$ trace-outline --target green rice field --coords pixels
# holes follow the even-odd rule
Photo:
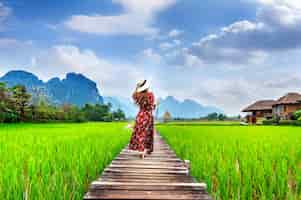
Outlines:
[[[0,200],[35,199],[82,199],[83,196],[90,182],[96,179],[102,171],[120,151],[129,140],[130,132],[126,127],[126,123],[86,123],[82,124],[46,124],[42,125],[36,124],[0,125]]]
[[[226,125],[222,125],[216,126],[211,124],[207,125],[203,124],[183,124],[175,124],[159,125],[157,128],[163,136],[176,152],[178,156],[191,161],[191,174],[196,177],[198,181],[205,181],[208,185],[208,192],[212,195],[214,199],[265,199],[269,200],[276,199],[301,199],[301,127],[252,126]]]
[[[191,173],[199,181],[205,181],[208,185],[208,192],[216,199],[301,199],[301,127],[253,126],[241,126],[230,123],[219,124],[211,123],[170,123],[156,126],[159,131],[180,157],[191,161]],[[131,132],[125,123],[84,123],[82,124],[22,124],[0,125],[0,199],[81,199],[91,181],[95,180],[102,171],[128,142]]]

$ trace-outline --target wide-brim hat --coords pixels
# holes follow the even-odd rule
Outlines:
[[[137,85],[137,92],[142,92],[149,89],[150,87],[150,86],[147,80],[142,80],[138,82]]]

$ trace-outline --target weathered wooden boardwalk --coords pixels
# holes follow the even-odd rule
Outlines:
[[[211,199],[206,192],[206,184],[202,183],[197,183],[189,174],[189,168],[186,162],[179,159],[176,155],[164,141],[159,134],[156,133],[154,140],[154,152],[143,160],[134,152],[129,151],[127,145],[121,152],[104,171],[101,177],[97,180],[91,183],[89,190],[84,197],[84,199],[148,199],[157,200],[172,199],[177,200],[197,199],[204,200]]]

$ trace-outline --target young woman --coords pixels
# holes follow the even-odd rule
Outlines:
[[[138,105],[140,110],[137,115],[133,133],[130,141],[129,148],[131,150],[139,151],[142,159],[144,159],[145,153],[151,154],[153,151],[154,124],[153,110],[155,109],[155,99],[153,93],[149,91],[149,86],[147,80],[143,80],[138,83],[135,91],[133,95],[134,102]]]

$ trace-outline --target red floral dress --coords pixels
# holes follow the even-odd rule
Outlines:
[[[154,118],[152,112],[155,108],[154,101],[154,96],[152,92],[138,93],[137,92],[133,94],[133,98],[136,104],[139,105],[140,110],[139,111],[137,115],[134,130],[130,141],[129,148],[132,150],[136,150],[140,152],[142,152],[146,149],[148,153],[151,153],[153,150],[154,125]]]

